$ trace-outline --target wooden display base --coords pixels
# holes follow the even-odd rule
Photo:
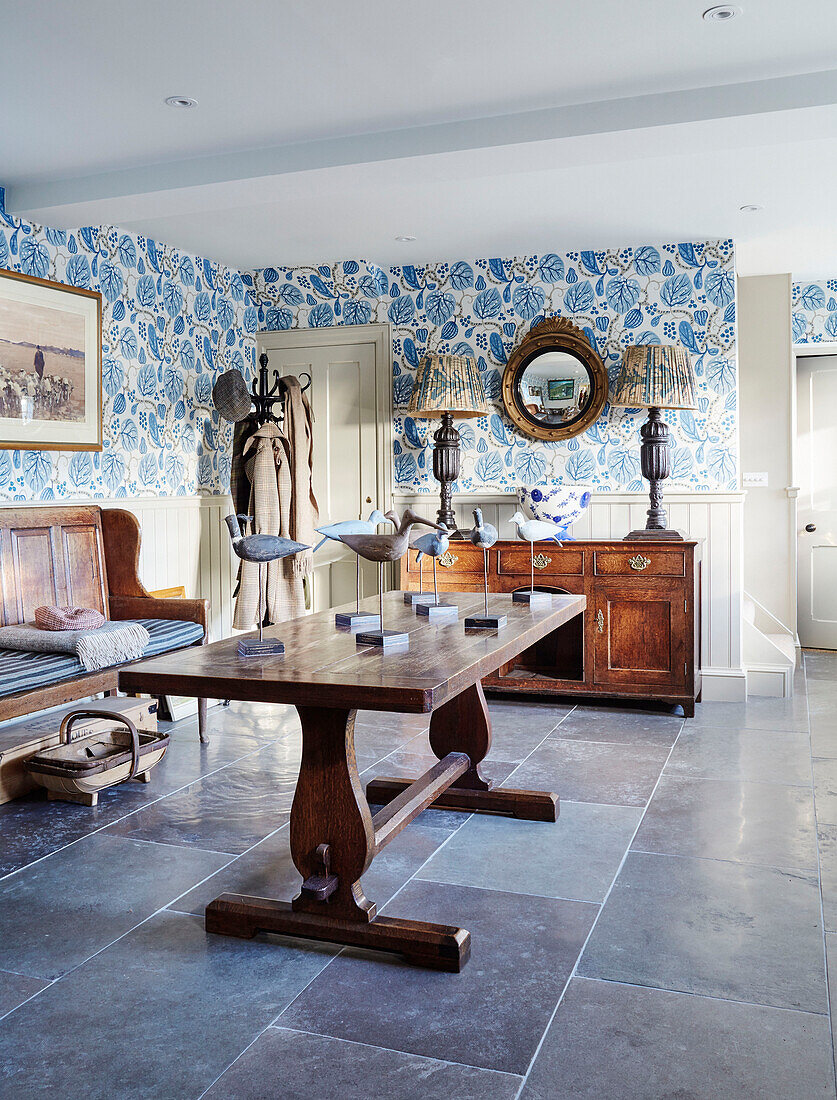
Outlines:
[[[240,639],[237,648],[238,656],[243,658],[282,655],[285,651],[284,645],[281,641],[270,639],[261,640],[257,639]]]
[[[366,645],[375,646],[385,649],[406,648],[409,644],[409,633],[391,630],[377,630],[375,631],[364,631],[356,635],[356,641],[358,645]]]
[[[335,627],[348,628],[353,632],[360,630],[373,630],[380,627],[380,616],[362,612],[345,613],[339,612],[335,614]]]
[[[367,923],[330,917],[325,913],[296,912],[290,902],[226,893],[210,903],[206,910],[205,925],[207,932],[249,939],[261,931],[402,954],[409,962],[427,968],[456,973],[460,972],[470,956],[471,936],[467,930],[455,927],[378,915]]]
[[[427,618],[429,622],[451,621],[458,618],[458,606],[453,604],[432,602],[430,603],[419,603],[413,607],[417,615]]]
[[[404,592],[403,596],[405,605],[412,606],[424,603],[435,603],[435,595],[431,592]]]
[[[526,604],[532,607],[544,607],[551,606],[552,600],[551,593],[534,590],[525,590],[523,591],[517,591],[512,594],[512,598],[513,602]]]
[[[504,789],[474,790],[451,786],[431,803],[432,808],[445,809],[465,812],[492,813],[513,817],[523,820],[555,822],[559,815],[559,799],[556,793],[515,789]],[[384,805],[402,794],[413,782],[408,779],[380,777],[369,782],[366,788],[367,801],[373,805]]]
[[[499,629],[507,625],[508,620],[506,615],[482,615],[465,617],[464,624],[466,630]]]

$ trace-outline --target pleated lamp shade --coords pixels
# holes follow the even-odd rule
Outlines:
[[[420,365],[408,409],[413,415],[423,417],[434,417],[446,412],[457,418],[465,418],[490,415],[491,409],[487,402],[478,369],[473,359],[464,356],[432,354],[426,357]]]
[[[687,349],[677,346],[653,345],[637,345],[626,348],[611,400],[611,405],[632,408],[646,408],[691,409],[696,407],[694,392],[694,374]]]

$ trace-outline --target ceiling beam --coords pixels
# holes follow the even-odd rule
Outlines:
[[[47,212],[54,224],[61,224],[61,208],[110,200],[327,168],[536,142],[826,106],[837,104],[837,69],[785,77],[615,99],[524,112],[206,156],[172,162],[139,166],[76,178],[8,187],[5,208],[11,213],[44,220]]]

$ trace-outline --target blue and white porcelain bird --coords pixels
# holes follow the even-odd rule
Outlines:
[[[516,525],[520,537],[529,542],[553,541],[561,545],[560,536],[564,533],[563,529],[553,522],[531,519],[527,520],[521,512],[517,510],[509,522]]]
[[[394,524],[395,518],[392,513],[386,515],[376,508],[371,512],[368,520],[347,520],[325,525],[316,529],[317,532],[325,537],[314,547],[314,553],[329,540],[342,541],[342,535],[375,534],[378,525],[389,522]]]
[[[473,513],[475,523],[475,527],[469,532],[468,538],[476,548],[487,549],[495,544],[499,536],[497,528],[488,523],[484,522],[481,508],[474,508]]]

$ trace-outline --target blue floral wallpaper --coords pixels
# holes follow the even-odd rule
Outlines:
[[[257,315],[241,273],[111,227],[84,228],[74,232],[46,228],[13,219],[0,209],[0,267],[99,291],[103,294],[103,452],[0,451],[0,499],[19,500],[218,493],[228,489],[232,430],[211,408],[211,389],[216,374],[233,366],[249,374],[253,371]]]
[[[792,287],[792,297],[793,305],[792,322],[793,342],[798,343],[810,343],[837,342],[837,278],[814,282],[794,283]]]
[[[730,240],[495,258],[383,269],[366,261],[351,260],[322,266],[265,269],[243,276],[258,308],[260,329],[283,329],[390,321],[394,340],[395,468],[398,490],[436,493],[431,467],[432,433],[437,423],[406,416],[416,368],[428,350],[476,356],[487,393],[496,410],[489,416],[459,423],[464,452],[458,491],[507,491],[519,483],[564,482],[609,490],[640,490],[639,428],[646,414],[606,408],[601,418],[582,436],[563,443],[539,443],[519,434],[503,414],[500,398],[501,375],[510,352],[530,327],[546,314],[568,315],[582,328],[605,361],[612,379],[617,372],[624,347],[633,343],[679,343],[689,349],[696,370],[698,407],[694,412],[668,413],[674,431],[673,480],[692,491],[737,488],[737,386],[734,251]]]

